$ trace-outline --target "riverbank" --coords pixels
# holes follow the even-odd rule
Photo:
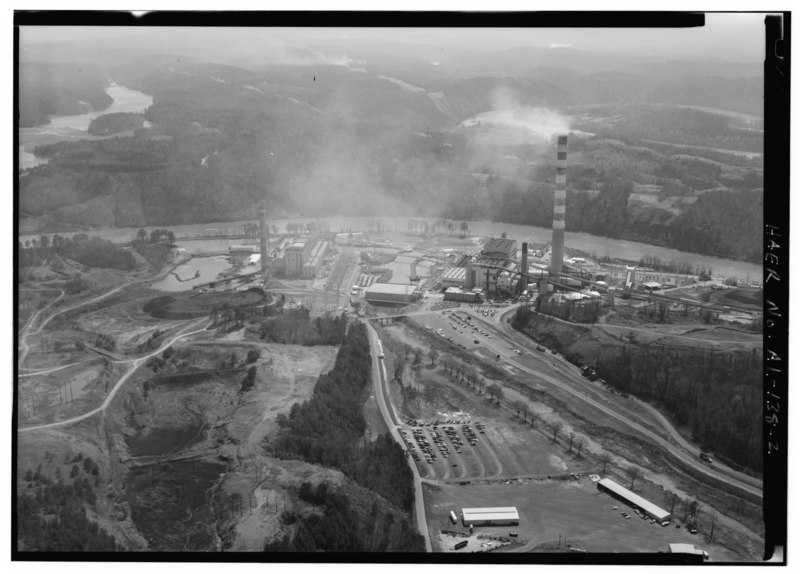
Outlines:
[[[91,121],[103,115],[120,112],[133,113],[141,113],[153,103],[153,96],[112,83],[105,92],[113,99],[113,103],[106,109],[73,115],[52,116],[49,123],[41,126],[19,129],[19,144],[18,149],[19,169],[23,170],[47,163],[47,158],[34,156],[33,150],[40,145],[51,144],[61,141],[84,139],[98,139],[108,136],[91,136],[87,131]]]
[[[694,268],[700,267],[711,268],[713,276],[732,277],[749,282],[760,283],[763,272],[762,265],[710,256],[620,239],[613,239],[580,232],[566,231],[565,236],[565,247],[602,257],[607,256],[624,260],[637,261],[644,257],[656,257],[663,261],[687,262]],[[315,224],[320,228],[329,228],[331,232],[368,233],[378,222],[385,232],[407,233],[409,228],[408,221],[427,222],[432,226],[438,220],[432,218],[383,217],[341,217],[269,219],[267,224],[283,233],[293,224]],[[222,239],[247,224],[252,224],[254,220],[245,221],[211,222],[169,227],[181,246],[192,252],[199,248],[206,250],[226,250],[232,245],[255,244],[254,238]],[[521,242],[548,244],[552,237],[552,229],[546,228],[489,221],[469,221],[469,236],[500,237],[504,232],[508,238]],[[119,243],[131,241],[137,234],[139,228],[116,228],[92,230],[83,232]],[[180,239],[200,236],[220,236],[216,239],[182,243]],[[19,236],[19,242],[40,238],[40,234]],[[149,233],[158,227],[143,227]],[[457,230],[460,222],[454,221]],[[42,234],[51,237],[55,234]]]

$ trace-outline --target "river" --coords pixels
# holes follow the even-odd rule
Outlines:
[[[129,112],[138,113],[142,112],[153,103],[152,96],[112,83],[105,92],[115,100],[106,110],[94,111],[82,114],[52,116],[49,124],[28,128],[19,128],[19,170],[30,168],[46,163],[48,159],[38,157],[33,154],[33,149],[39,145],[55,143],[59,141],[83,139],[101,139],[108,136],[90,136],[87,131],[90,122],[101,115],[119,112]]]
[[[607,256],[636,261],[645,256],[659,257],[663,262],[672,260],[689,263],[693,266],[711,268],[714,276],[733,277],[750,282],[761,283],[764,270],[761,265],[688,252],[626,240],[606,238],[586,233],[566,231],[565,236],[566,249],[573,248],[599,257]],[[245,244],[256,245],[256,239],[222,239],[180,242],[180,238],[202,235],[223,235],[254,221],[204,223],[174,226],[167,226],[175,235],[180,245],[190,253],[201,251],[223,251],[234,245]],[[328,225],[332,232],[364,232],[368,230],[368,221],[379,221],[386,231],[407,232],[409,217],[343,217],[278,219],[267,221],[270,226],[274,225],[281,233],[285,232],[287,223],[314,223]],[[548,228],[484,221],[469,222],[469,236],[490,236],[499,237],[504,231],[509,239],[544,244],[551,240],[552,230]],[[127,242],[135,237],[139,228],[116,228],[84,232],[116,242]],[[18,238],[23,243],[40,235],[28,235]],[[148,233],[157,227],[144,227]],[[431,218],[426,220],[432,225],[436,220]],[[456,229],[461,222],[454,221]],[[421,222],[424,218],[412,218]],[[70,236],[72,232],[60,234]]]
[[[645,256],[657,257],[664,261],[672,260],[686,262],[696,267],[711,267],[715,276],[732,277],[760,283],[763,271],[760,265],[709,256],[635,242],[567,231],[565,235],[566,247],[580,250],[587,253],[636,261]],[[37,158],[31,152],[36,145],[74,139],[94,139],[86,131],[91,120],[105,113],[124,112],[141,112],[153,103],[152,96],[117,85],[113,83],[106,92],[115,100],[108,109],[79,115],[53,116],[50,125],[20,129],[20,169],[46,163],[45,158]],[[327,224],[331,231],[367,231],[368,221],[380,221],[387,231],[407,231],[408,217],[331,217],[327,218],[305,218],[270,220],[269,224],[277,227],[280,232],[285,232],[287,223],[303,223],[314,222]],[[470,235],[499,237],[504,231],[510,239],[544,244],[550,241],[552,232],[549,228],[508,224],[488,221],[470,222]],[[226,229],[235,230],[246,222],[205,223],[175,226],[167,226],[178,238],[201,235],[225,234]],[[232,245],[244,243],[255,244],[254,240],[232,240],[221,239],[210,241],[186,241],[179,244],[189,252],[226,250]],[[135,236],[139,228],[117,228],[90,231],[86,233],[118,242],[128,242]],[[22,243],[40,235],[26,235],[19,238]],[[163,287],[180,287],[167,281]],[[145,227],[148,233],[157,227]],[[436,220],[431,218],[426,220],[431,224]],[[413,218],[419,222],[424,218]],[[71,235],[77,232],[61,234]]]

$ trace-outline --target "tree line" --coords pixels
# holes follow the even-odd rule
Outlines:
[[[687,349],[676,350],[665,347],[635,347],[626,345],[620,349],[606,351],[598,359],[596,369],[599,375],[613,386],[649,401],[662,405],[678,424],[690,428],[694,439],[705,448],[739,464],[758,471],[761,467],[762,457],[761,399],[762,357],[758,352],[718,353]]]
[[[38,240],[34,238],[18,244],[19,266],[23,267],[40,265],[55,254],[75,261],[89,267],[102,268],[109,268],[126,271],[136,268],[136,261],[132,254],[113,242],[95,236],[79,233],[69,238],[57,234],[50,240],[49,236],[42,235]]]
[[[304,308],[286,310],[280,314],[268,318],[261,323],[260,330],[260,336],[267,341],[285,344],[297,344],[309,346],[316,345],[340,345],[344,339],[347,328],[347,320],[345,314],[333,315],[329,313],[311,319],[309,310]]]
[[[373,502],[369,515],[362,516],[356,511],[347,496],[324,483],[319,483],[315,489],[307,482],[302,482],[299,492],[299,499],[321,508],[322,513],[310,513],[300,519],[294,511],[285,511],[281,521],[287,525],[298,524],[293,535],[287,534],[282,538],[265,544],[264,552],[315,552],[319,551],[360,552],[424,552],[424,545],[420,535],[416,533],[406,517],[395,518],[396,511],[380,507],[377,501]]]
[[[378,493],[391,503],[407,513],[411,511],[414,499],[413,477],[402,449],[386,434],[373,441],[364,440],[366,422],[363,412],[363,404],[371,378],[371,359],[366,327],[359,322],[351,325],[338,352],[334,368],[318,378],[311,400],[293,405],[288,416],[281,413],[278,417],[279,433],[270,446],[274,455],[281,458],[294,458],[339,469],[358,483]]]

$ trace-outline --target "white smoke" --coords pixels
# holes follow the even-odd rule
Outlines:
[[[485,118],[494,124],[507,126],[528,132],[532,136],[549,140],[553,136],[569,132],[569,119],[555,111],[544,107],[537,107],[523,106],[509,88],[498,88],[493,93],[491,98],[492,112],[487,113]]]

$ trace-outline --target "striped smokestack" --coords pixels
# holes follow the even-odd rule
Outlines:
[[[267,278],[267,273],[268,229],[266,219],[266,209],[262,206],[260,209],[260,248],[261,258],[260,256],[262,276],[265,281]]]
[[[561,273],[563,264],[564,248],[565,213],[566,181],[567,147],[567,135],[559,135],[558,139],[554,204],[553,229],[551,255],[551,274],[556,275]]]
[[[520,294],[527,289],[528,279],[527,275],[528,273],[528,264],[527,260],[528,254],[528,243],[523,241],[522,246],[521,264],[520,269],[521,272],[518,283],[518,291]]]

